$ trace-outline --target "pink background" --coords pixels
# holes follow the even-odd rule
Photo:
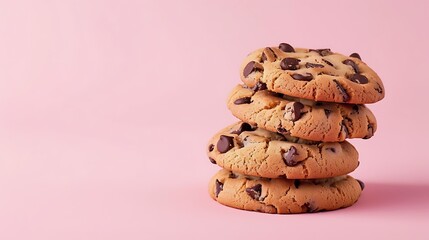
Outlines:
[[[429,67],[428,1],[335,1],[215,1],[211,2],[195,1],[0,1],[0,239],[162,239],[168,237],[175,239],[290,239],[375,239],[429,239],[429,193],[428,128],[427,100],[429,84],[426,72]],[[379,121],[379,130],[371,140],[352,140],[360,152],[361,166],[352,174],[366,183],[367,187],[359,202],[353,207],[338,211],[307,215],[269,215],[240,211],[222,206],[211,200],[207,193],[207,181],[219,168],[209,162],[205,154],[206,142],[219,129],[235,121],[225,106],[227,94],[239,81],[238,68],[244,56],[253,49],[287,41],[294,46],[317,48],[329,47],[345,54],[356,52],[384,79],[387,95],[383,101],[370,106]]]

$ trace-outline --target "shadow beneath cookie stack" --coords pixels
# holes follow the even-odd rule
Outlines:
[[[362,210],[366,209],[371,211],[384,210],[396,210],[405,212],[408,211],[414,211],[422,213],[422,209],[429,213],[429,184],[394,183],[366,182],[365,189],[359,201],[358,209]]]

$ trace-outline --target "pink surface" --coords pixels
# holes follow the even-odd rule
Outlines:
[[[168,237],[175,239],[317,239],[429,239],[429,195],[428,127],[427,100],[429,84],[426,74],[429,64],[428,2],[424,1],[364,1],[346,3],[342,1],[279,1],[265,4],[260,1],[173,2],[153,1],[4,1],[0,4],[0,239],[162,239]],[[206,142],[216,131],[235,120],[225,106],[226,97],[233,86],[239,82],[238,68],[244,56],[252,49],[287,41],[295,46],[318,48],[329,47],[336,51],[345,53],[358,52],[383,78],[387,92],[385,100],[370,106],[379,121],[379,130],[371,140],[352,140],[360,152],[361,166],[352,175],[366,182],[367,187],[357,205],[343,210],[316,214],[279,216],[240,211],[222,206],[211,200],[207,193],[207,181],[219,168],[209,163],[205,154]]]

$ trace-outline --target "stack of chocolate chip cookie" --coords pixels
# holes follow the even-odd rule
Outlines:
[[[378,127],[373,114],[364,104],[377,102],[384,97],[384,87],[376,73],[363,62],[358,54],[354,53],[348,57],[327,49],[311,49],[295,48],[283,42],[277,47],[268,47],[257,50],[248,55],[244,61],[240,73],[244,85],[238,85],[232,91],[228,100],[228,107],[234,116],[241,120],[219,131],[209,142],[207,153],[211,162],[223,168],[210,180],[209,191],[212,198],[222,204],[240,209],[270,213],[299,213],[338,209],[350,206],[357,201],[364,187],[363,183],[348,175],[359,166],[358,152],[345,138],[359,138],[370,139]]]

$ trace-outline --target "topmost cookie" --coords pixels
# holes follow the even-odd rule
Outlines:
[[[381,100],[384,96],[384,87],[382,82],[376,73],[361,60],[359,54],[354,53],[348,57],[338,53],[331,52],[330,49],[314,49],[294,48],[290,45],[286,43],[282,43],[277,47],[269,47],[257,50],[247,56],[242,65],[240,73],[242,81],[248,86],[256,90],[268,88],[269,90],[295,97],[319,101],[343,103],[362,104],[373,103]]]

